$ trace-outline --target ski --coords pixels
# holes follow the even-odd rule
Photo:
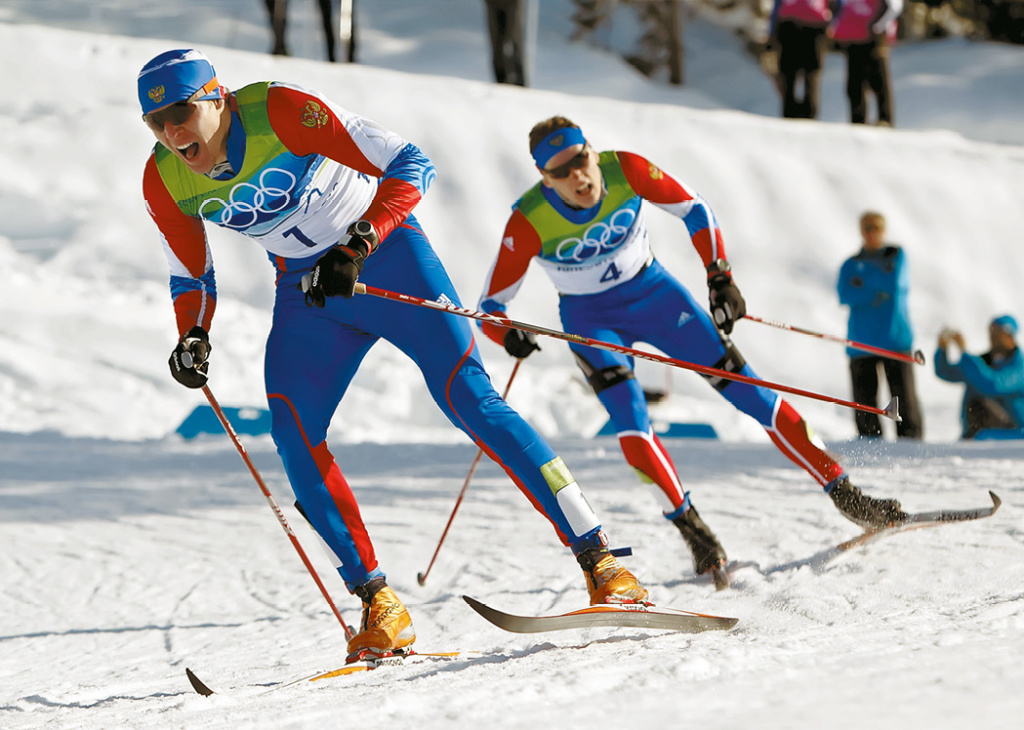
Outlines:
[[[203,696],[209,696],[216,693],[210,688],[195,675],[190,668],[186,667],[186,675],[193,689],[199,694]]]
[[[992,502],[991,506],[982,508],[955,510],[940,510],[910,514],[906,519],[888,526],[866,531],[856,537],[839,544],[836,549],[841,552],[865,545],[879,538],[912,530],[939,526],[953,523],[977,520],[992,516],[1000,508],[1001,500],[994,492],[988,491]]]
[[[411,660],[423,659],[454,658],[460,656],[463,652],[419,652],[412,650],[404,650],[400,652],[380,657],[370,657],[347,663],[341,668],[325,672],[298,680],[313,682],[365,671],[371,671],[383,667],[400,665]]]
[[[516,633],[532,633],[581,628],[608,627],[624,627],[668,630],[687,633],[730,629],[738,623],[738,619],[703,614],[645,604],[602,604],[559,615],[543,616],[521,616],[506,613],[493,608],[469,596],[462,596],[468,605],[484,618],[501,629]]]
[[[379,668],[395,666],[422,659],[437,659],[454,658],[460,656],[464,652],[418,652],[411,650],[405,650],[401,652],[378,657],[369,655],[364,658],[349,662],[337,669],[319,672],[282,683],[276,682],[254,685],[265,688],[265,691],[277,690],[303,683],[312,682],[374,670]],[[194,690],[199,694],[207,697],[218,693],[198,678],[190,668],[186,668],[186,676]]]

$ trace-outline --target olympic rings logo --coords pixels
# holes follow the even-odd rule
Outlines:
[[[565,238],[556,248],[555,255],[558,260],[581,262],[617,248],[623,243],[636,217],[636,212],[629,208],[619,208],[607,222],[599,221],[588,227],[581,237]]]
[[[261,215],[270,215],[284,210],[292,200],[291,193],[295,186],[297,179],[293,173],[279,168],[269,168],[260,173],[258,186],[250,182],[239,183],[231,189],[228,201],[218,198],[209,198],[203,201],[199,209],[200,216],[220,226],[235,229],[245,229],[257,223]],[[208,217],[204,212],[208,205],[218,205],[222,208],[212,211]]]

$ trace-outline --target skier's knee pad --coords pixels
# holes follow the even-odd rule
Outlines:
[[[618,365],[600,369],[596,368],[580,354],[574,353],[577,363],[583,372],[588,382],[595,394],[599,394],[603,391],[615,385],[635,378],[635,374],[632,369],[625,365]]]
[[[724,355],[711,367],[731,373],[739,373],[746,364],[745,359],[736,347],[730,340],[725,342],[726,349]],[[705,376],[706,378],[716,390],[721,391],[734,381],[725,378],[713,376]]]

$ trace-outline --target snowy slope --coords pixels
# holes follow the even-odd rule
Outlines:
[[[906,246],[910,260],[917,345],[930,354],[938,331],[947,324],[965,330],[971,347],[982,348],[986,323],[994,312],[1021,311],[1018,283],[1024,275],[1015,245],[1023,216],[1022,148],[967,140],[949,131],[912,132],[785,121],[720,110],[622,102],[472,82],[220,50],[214,54],[223,82],[234,87],[264,76],[297,79],[415,140],[436,162],[439,179],[417,211],[468,305],[474,304],[512,202],[534,181],[523,140],[533,122],[557,112],[577,118],[597,146],[627,148],[648,156],[706,195],[723,227],[730,257],[752,314],[835,334],[845,331],[845,312],[837,303],[833,281],[841,261],[857,249],[856,218],[867,207],[887,212],[892,239]],[[0,337],[11,343],[0,353],[0,428],[23,432],[46,428],[73,434],[133,438],[162,436],[174,428],[202,396],[182,393],[165,375],[165,352],[172,326],[166,291],[166,267],[141,201],[138,181],[150,134],[138,121],[133,80],[136,69],[166,42],[74,34],[32,26],[0,25],[11,71],[5,82],[32,74],[39,82],[7,98],[0,129],[21,143],[6,148],[0,174],[0,257],[10,277],[1,301]],[[261,351],[272,294],[270,270],[260,249],[214,230],[215,256],[222,298],[214,334],[215,368],[232,376],[216,382],[222,400],[244,404],[262,403]],[[400,417],[407,426],[400,440],[449,439],[452,432],[432,409],[411,407],[428,397],[411,365],[382,345],[348,400],[378,440],[392,440],[388,424]],[[737,343],[764,378],[841,396],[849,391],[842,348],[748,323],[736,332]],[[604,420],[595,400],[581,396],[581,383],[564,347],[552,345],[532,361],[515,388],[524,394],[539,391],[523,408],[546,435],[591,435]],[[672,385],[690,420],[708,420],[730,439],[764,438],[757,428],[726,410],[698,380],[678,373]],[[657,254],[687,283],[702,288],[702,272],[678,222],[658,212],[651,216]],[[930,439],[954,439],[959,391],[922,371],[919,379]],[[536,271],[511,310],[516,319],[557,327],[552,288]],[[849,414],[809,401],[800,408],[826,439],[847,438],[854,432]],[[501,350],[482,343],[499,376],[511,366]],[[666,376],[658,367],[640,369],[641,379],[663,387]],[[108,390],[130,394],[131,400],[106,397]]]

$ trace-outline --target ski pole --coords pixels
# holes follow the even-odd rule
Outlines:
[[[826,395],[731,372],[582,336],[546,328],[444,303],[424,299],[410,295],[392,292],[356,282],[355,293],[365,294],[437,310],[490,323],[497,326],[530,332],[609,351],[615,352],[696,372],[713,379],[725,379],[763,387],[773,390],[806,397],[886,417],[898,423],[902,420],[898,413],[897,398],[893,397],[884,409]]]
[[[821,333],[787,324],[779,321],[764,319],[748,314],[744,318],[760,323],[777,328],[808,335],[835,342],[854,348],[889,358],[917,364],[925,364],[925,357],[921,350],[916,350],[912,356],[859,342],[837,336]]]
[[[347,638],[352,638],[353,633],[342,617],[340,613],[300,544],[274,497],[265,484],[220,406],[209,387],[204,385],[202,389],[222,426],[234,444],[240,455],[269,504],[298,554],[329,605],[332,611],[343,627]]]
[[[436,559],[473,476],[477,466],[484,452],[481,447],[477,452],[468,472],[450,516],[428,566],[426,570],[417,574],[417,578],[419,585],[423,586]],[[522,362],[522,359],[517,359],[501,398],[506,399],[511,385]]]

